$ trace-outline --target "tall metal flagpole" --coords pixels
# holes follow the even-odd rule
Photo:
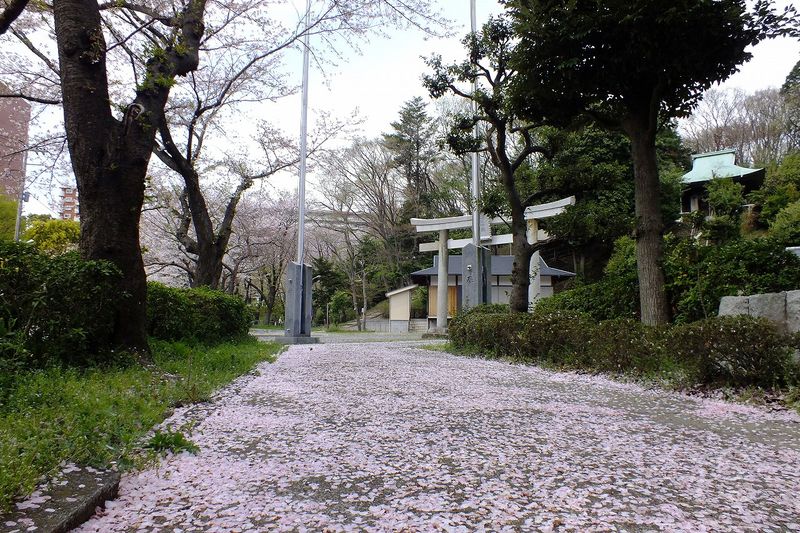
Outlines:
[[[309,30],[310,22],[311,0],[307,0],[305,20],[306,32],[304,36],[303,66],[302,81],[301,114],[300,147],[299,184],[298,194],[299,198],[297,263],[302,265],[304,261],[305,213],[305,186],[306,170],[307,148],[307,127],[309,78],[310,41]]]
[[[481,247],[480,185],[479,178],[479,155],[476,151],[472,156],[471,181],[472,217],[472,241],[462,249],[463,284],[462,293],[462,308],[468,309],[483,303],[490,303],[491,291],[489,286],[490,276],[489,277],[491,259],[486,248]],[[477,34],[476,0],[470,0],[471,16],[471,30],[473,35]],[[477,117],[479,109],[477,102],[473,98],[472,107],[473,114]],[[472,86],[473,95],[477,93],[479,89],[477,77]],[[474,133],[476,140],[480,135],[480,129],[476,122]]]
[[[307,147],[307,129],[310,45],[310,17],[312,0],[307,0],[306,5],[303,62],[301,108],[299,185],[298,190],[298,228],[297,261],[289,264],[287,268],[285,318],[285,336],[276,338],[287,344],[308,343],[318,342],[317,338],[311,337],[312,303],[311,295],[312,275],[311,268],[304,264],[305,214],[305,190]]]
[[[473,243],[476,247],[480,245],[480,215],[479,204],[480,200],[479,177],[479,155],[477,151],[472,154],[472,164],[471,173],[473,212],[472,213],[472,225]],[[471,0],[470,4],[471,14],[471,30],[474,35],[477,29],[476,0]],[[472,91],[474,95],[477,91],[478,85],[477,77],[473,83]],[[472,105],[474,115],[477,115],[478,111],[477,102],[473,100]],[[480,133],[479,126],[476,121],[474,133],[477,139]]]

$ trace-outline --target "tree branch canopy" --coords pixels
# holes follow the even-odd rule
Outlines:
[[[0,35],[4,34],[10,28],[12,23],[21,15],[29,1],[27,0],[11,0],[6,2],[6,6],[0,15]]]

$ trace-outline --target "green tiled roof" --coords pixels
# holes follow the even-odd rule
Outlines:
[[[682,180],[683,184],[698,183],[708,181],[717,178],[731,178],[740,177],[761,171],[762,169],[746,168],[735,165],[735,150],[730,149],[713,152],[692,155],[693,163],[693,167],[691,171],[682,176]]]

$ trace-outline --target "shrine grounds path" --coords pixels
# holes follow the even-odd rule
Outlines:
[[[196,456],[186,452],[168,457],[155,468],[123,477],[119,497],[79,531],[437,531],[800,531],[800,419],[793,415],[644,389],[596,377],[562,373],[430,351],[408,342],[293,346],[273,364],[261,364],[258,374],[241,379],[220,393],[212,403],[179,411],[166,423],[175,427],[196,420],[191,439],[201,448]]]

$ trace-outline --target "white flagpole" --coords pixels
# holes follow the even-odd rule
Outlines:
[[[472,154],[471,182],[473,210],[472,215],[472,222],[473,244],[480,247],[480,217],[479,204],[480,200],[479,177],[479,155],[477,151]],[[471,0],[470,4],[471,12],[471,30],[474,35],[477,30],[476,0]],[[472,106],[474,115],[477,115],[478,111],[477,102],[473,101]],[[477,93],[477,77],[472,86],[473,94]],[[477,122],[474,131],[476,139],[480,134]]]
[[[305,20],[305,31],[304,40],[302,86],[301,109],[300,152],[298,204],[299,202],[297,263],[302,265],[304,261],[305,213],[305,189],[307,146],[308,97],[309,81],[309,65],[310,49],[309,44],[311,0],[307,0]]]

